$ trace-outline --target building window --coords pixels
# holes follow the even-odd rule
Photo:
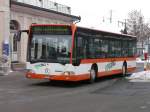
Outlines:
[[[11,20],[10,23],[10,30],[19,30],[20,28],[19,27],[19,23],[15,20]]]
[[[19,29],[20,31],[20,26],[18,21],[14,20],[11,20],[10,23],[10,31],[11,29],[14,33],[14,35],[15,35],[15,31],[16,33]],[[12,42],[13,44],[12,49],[13,47],[12,51],[14,52],[17,52],[17,40],[16,36],[15,36],[14,36]]]
[[[16,52],[17,50],[17,40],[16,36],[14,36],[13,41],[13,51]]]

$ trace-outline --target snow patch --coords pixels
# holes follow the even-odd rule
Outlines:
[[[131,76],[127,77],[127,79],[131,82],[150,82],[150,70],[146,71],[138,72],[132,74]]]

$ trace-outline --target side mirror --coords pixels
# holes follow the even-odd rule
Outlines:
[[[21,31],[19,31],[15,33],[13,38],[16,38],[17,41],[20,41],[21,39]]]
[[[29,32],[29,30],[21,30],[17,31],[14,35],[14,38],[18,39],[16,40],[19,41],[21,40],[21,33],[24,32],[28,34]]]

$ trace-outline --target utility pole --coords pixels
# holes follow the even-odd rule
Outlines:
[[[120,31],[122,32],[120,33],[127,34],[127,21],[126,23],[127,19],[123,20],[125,21],[118,21],[118,22],[118,28],[120,25],[119,24],[123,24],[121,25],[124,26],[124,29]]]
[[[112,23],[112,10],[110,10],[110,23]]]
[[[110,24],[113,23],[113,26],[115,22],[117,28],[117,22],[118,24],[118,28],[119,28],[121,23],[122,27],[124,27],[121,31],[121,33],[126,34],[127,34],[127,19],[124,19],[124,21],[119,21],[118,19],[118,21],[114,19],[113,21],[113,11],[112,8],[109,12],[109,17],[107,18],[105,18],[103,15],[102,20],[103,22],[107,22],[105,21],[107,20]],[[114,20],[115,20],[116,21],[114,21]]]
[[[127,34],[127,27],[126,18],[125,21],[125,25],[124,30],[124,34]]]
[[[102,18],[102,22],[106,22],[108,20],[111,24],[112,22],[112,20],[113,16],[112,18],[113,14],[112,15],[113,11],[111,9],[109,12],[109,16],[107,17],[103,16]]]

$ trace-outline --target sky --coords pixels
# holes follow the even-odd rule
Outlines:
[[[146,20],[149,20],[150,16],[149,10],[150,12],[150,7],[149,0],[49,0],[51,1],[59,3],[71,7],[71,11],[72,15],[79,16],[81,16],[81,22],[77,24],[80,26],[82,26],[99,29],[106,30],[114,32],[118,32],[123,26],[119,26],[118,28],[118,19],[119,21],[123,21],[128,18],[128,13],[134,10],[138,10],[141,11],[144,16]],[[112,21],[110,24],[110,19],[111,13],[112,11]]]

